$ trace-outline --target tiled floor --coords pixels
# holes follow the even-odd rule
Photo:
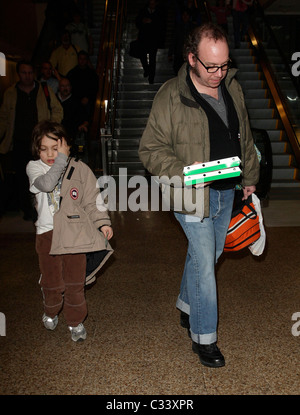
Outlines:
[[[268,242],[262,257],[253,257],[248,249],[238,254],[225,254],[218,266],[217,276],[219,299],[219,345],[226,359],[226,367],[218,369],[210,369],[201,365],[198,358],[191,350],[191,342],[186,332],[179,324],[179,314],[175,307],[185,258],[186,240],[172,214],[165,212],[112,212],[115,235],[113,242],[115,253],[99,276],[96,284],[85,292],[90,313],[85,323],[88,334],[87,340],[81,344],[72,343],[62,314],[55,332],[46,331],[41,323],[42,299],[38,284],[39,272],[34,246],[34,230],[31,224],[12,214],[0,221],[1,274],[0,311],[6,318],[6,336],[0,336],[0,394],[33,395],[169,395],[240,395],[298,395],[300,388],[299,364],[300,332],[292,318],[300,309],[300,249],[299,202],[281,201],[284,205],[270,201],[269,207],[263,208]],[[283,212],[275,219],[271,211],[274,206],[275,212]]]

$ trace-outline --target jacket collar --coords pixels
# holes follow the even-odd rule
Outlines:
[[[195,101],[192,95],[189,87],[186,81],[187,72],[190,66],[186,63],[184,63],[180,69],[178,73],[178,86],[180,98],[181,102],[185,105],[196,108],[199,108],[199,104]],[[227,89],[235,76],[238,70],[235,68],[233,68],[228,71],[226,78],[224,80]]]

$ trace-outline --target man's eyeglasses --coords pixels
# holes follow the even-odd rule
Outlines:
[[[226,71],[230,68],[231,64],[231,60],[230,60],[226,63],[220,66],[214,65],[216,66],[207,66],[196,56],[198,55],[194,55],[196,58],[202,65],[207,71],[209,73],[213,73],[217,72],[220,69],[225,72]]]

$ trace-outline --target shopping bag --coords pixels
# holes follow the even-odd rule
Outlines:
[[[233,252],[238,251],[249,246],[259,239],[261,234],[260,232],[259,217],[255,209],[252,199],[252,194],[246,200],[242,201],[243,191],[240,191],[236,191],[235,201],[231,219],[226,237],[224,249],[225,252]]]
[[[259,219],[260,232],[260,236],[257,240],[257,241],[253,243],[248,247],[250,251],[253,255],[258,256],[262,254],[264,250],[266,241],[266,234],[265,229],[263,223],[263,218],[260,201],[258,197],[257,197],[255,193],[252,194],[252,199],[254,207],[258,215]]]

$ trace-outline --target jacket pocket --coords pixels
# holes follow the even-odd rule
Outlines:
[[[76,213],[67,214],[65,219],[62,224],[61,235],[62,240],[62,244],[64,248],[71,248],[76,247],[81,248],[86,247],[93,244],[95,240],[95,230],[89,220],[86,214],[84,212]]]

